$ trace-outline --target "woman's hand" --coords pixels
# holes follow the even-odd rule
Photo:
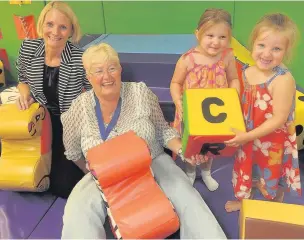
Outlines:
[[[208,162],[209,158],[209,157],[205,155],[201,155],[198,154],[194,155],[189,158],[185,158],[185,161],[189,163],[193,166],[202,164],[203,163]]]
[[[246,144],[248,142],[252,140],[247,132],[239,131],[241,130],[235,129],[233,127],[232,131],[235,133],[235,137],[229,140],[224,142],[227,146],[237,147],[241,145]]]
[[[36,101],[32,98],[30,91],[30,89],[28,85],[23,83],[20,83],[18,86],[18,88],[20,95],[16,102],[17,105],[20,110],[25,110],[29,108],[31,104],[32,104]]]

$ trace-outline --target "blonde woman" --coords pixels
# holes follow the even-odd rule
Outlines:
[[[47,4],[42,11],[37,22],[37,28],[39,39],[23,41],[21,46],[16,64],[19,82],[18,87],[20,94],[17,104],[21,110],[26,109],[35,101],[46,105],[51,115],[53,132],[52,159],[52,164],[50,178],[50,191],[59,197],[67,198],[73,187],[83,176],[84,166],[78,166],[64,158],[64,149],[62,141],[62,127],[60,119],[60,115],[68,109],[72,101],[81,93],[83,89],[90,89],[91,86],[86,77],[81,58],[83,53],[80,49],[73,44],[80,40],[81,36],[80,29],[77,18],[72,10],[66,3],[58,1],[54,1]]]

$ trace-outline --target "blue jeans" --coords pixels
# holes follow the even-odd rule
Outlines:
[[[156,180],[166,195],[171,201],[175,208],[180,220],[180,235],[181,239],[205,239],[210,238],[223,239],[227,239],[219,224],[210,210],[198,192],[191,184],[184,172],[177,166],[170,156],[164,153],[154,159],[151,166]],[[100,193],[89,172],[75,187],[69,197],[64,211],[63,222],[62,239],[106,239],[105,231],[103,226],[107,213],[101,197]]]

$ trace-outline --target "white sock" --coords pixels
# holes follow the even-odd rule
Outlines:
[[[211,174],[210,170],[206,170],[208,171],[202,169],[201,172],[202,179],[205,184],[209,190],[210,191],[215,191],[219,186],[218,182],[211,176]]]
[[[185,172],[189,179],[192,185],[194,184],[196,177],[196,167],[186,163]]]

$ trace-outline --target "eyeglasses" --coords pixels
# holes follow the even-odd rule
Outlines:
[[[105,70],[103,69],[96,69],[92,71],[89,73],[96,77],[103,77],[105,73]],[[119,69],[119,67],[117,66],[113,66],[109,67],[106,71],[108,72],[108,74],[112,75],[116,73]]]

